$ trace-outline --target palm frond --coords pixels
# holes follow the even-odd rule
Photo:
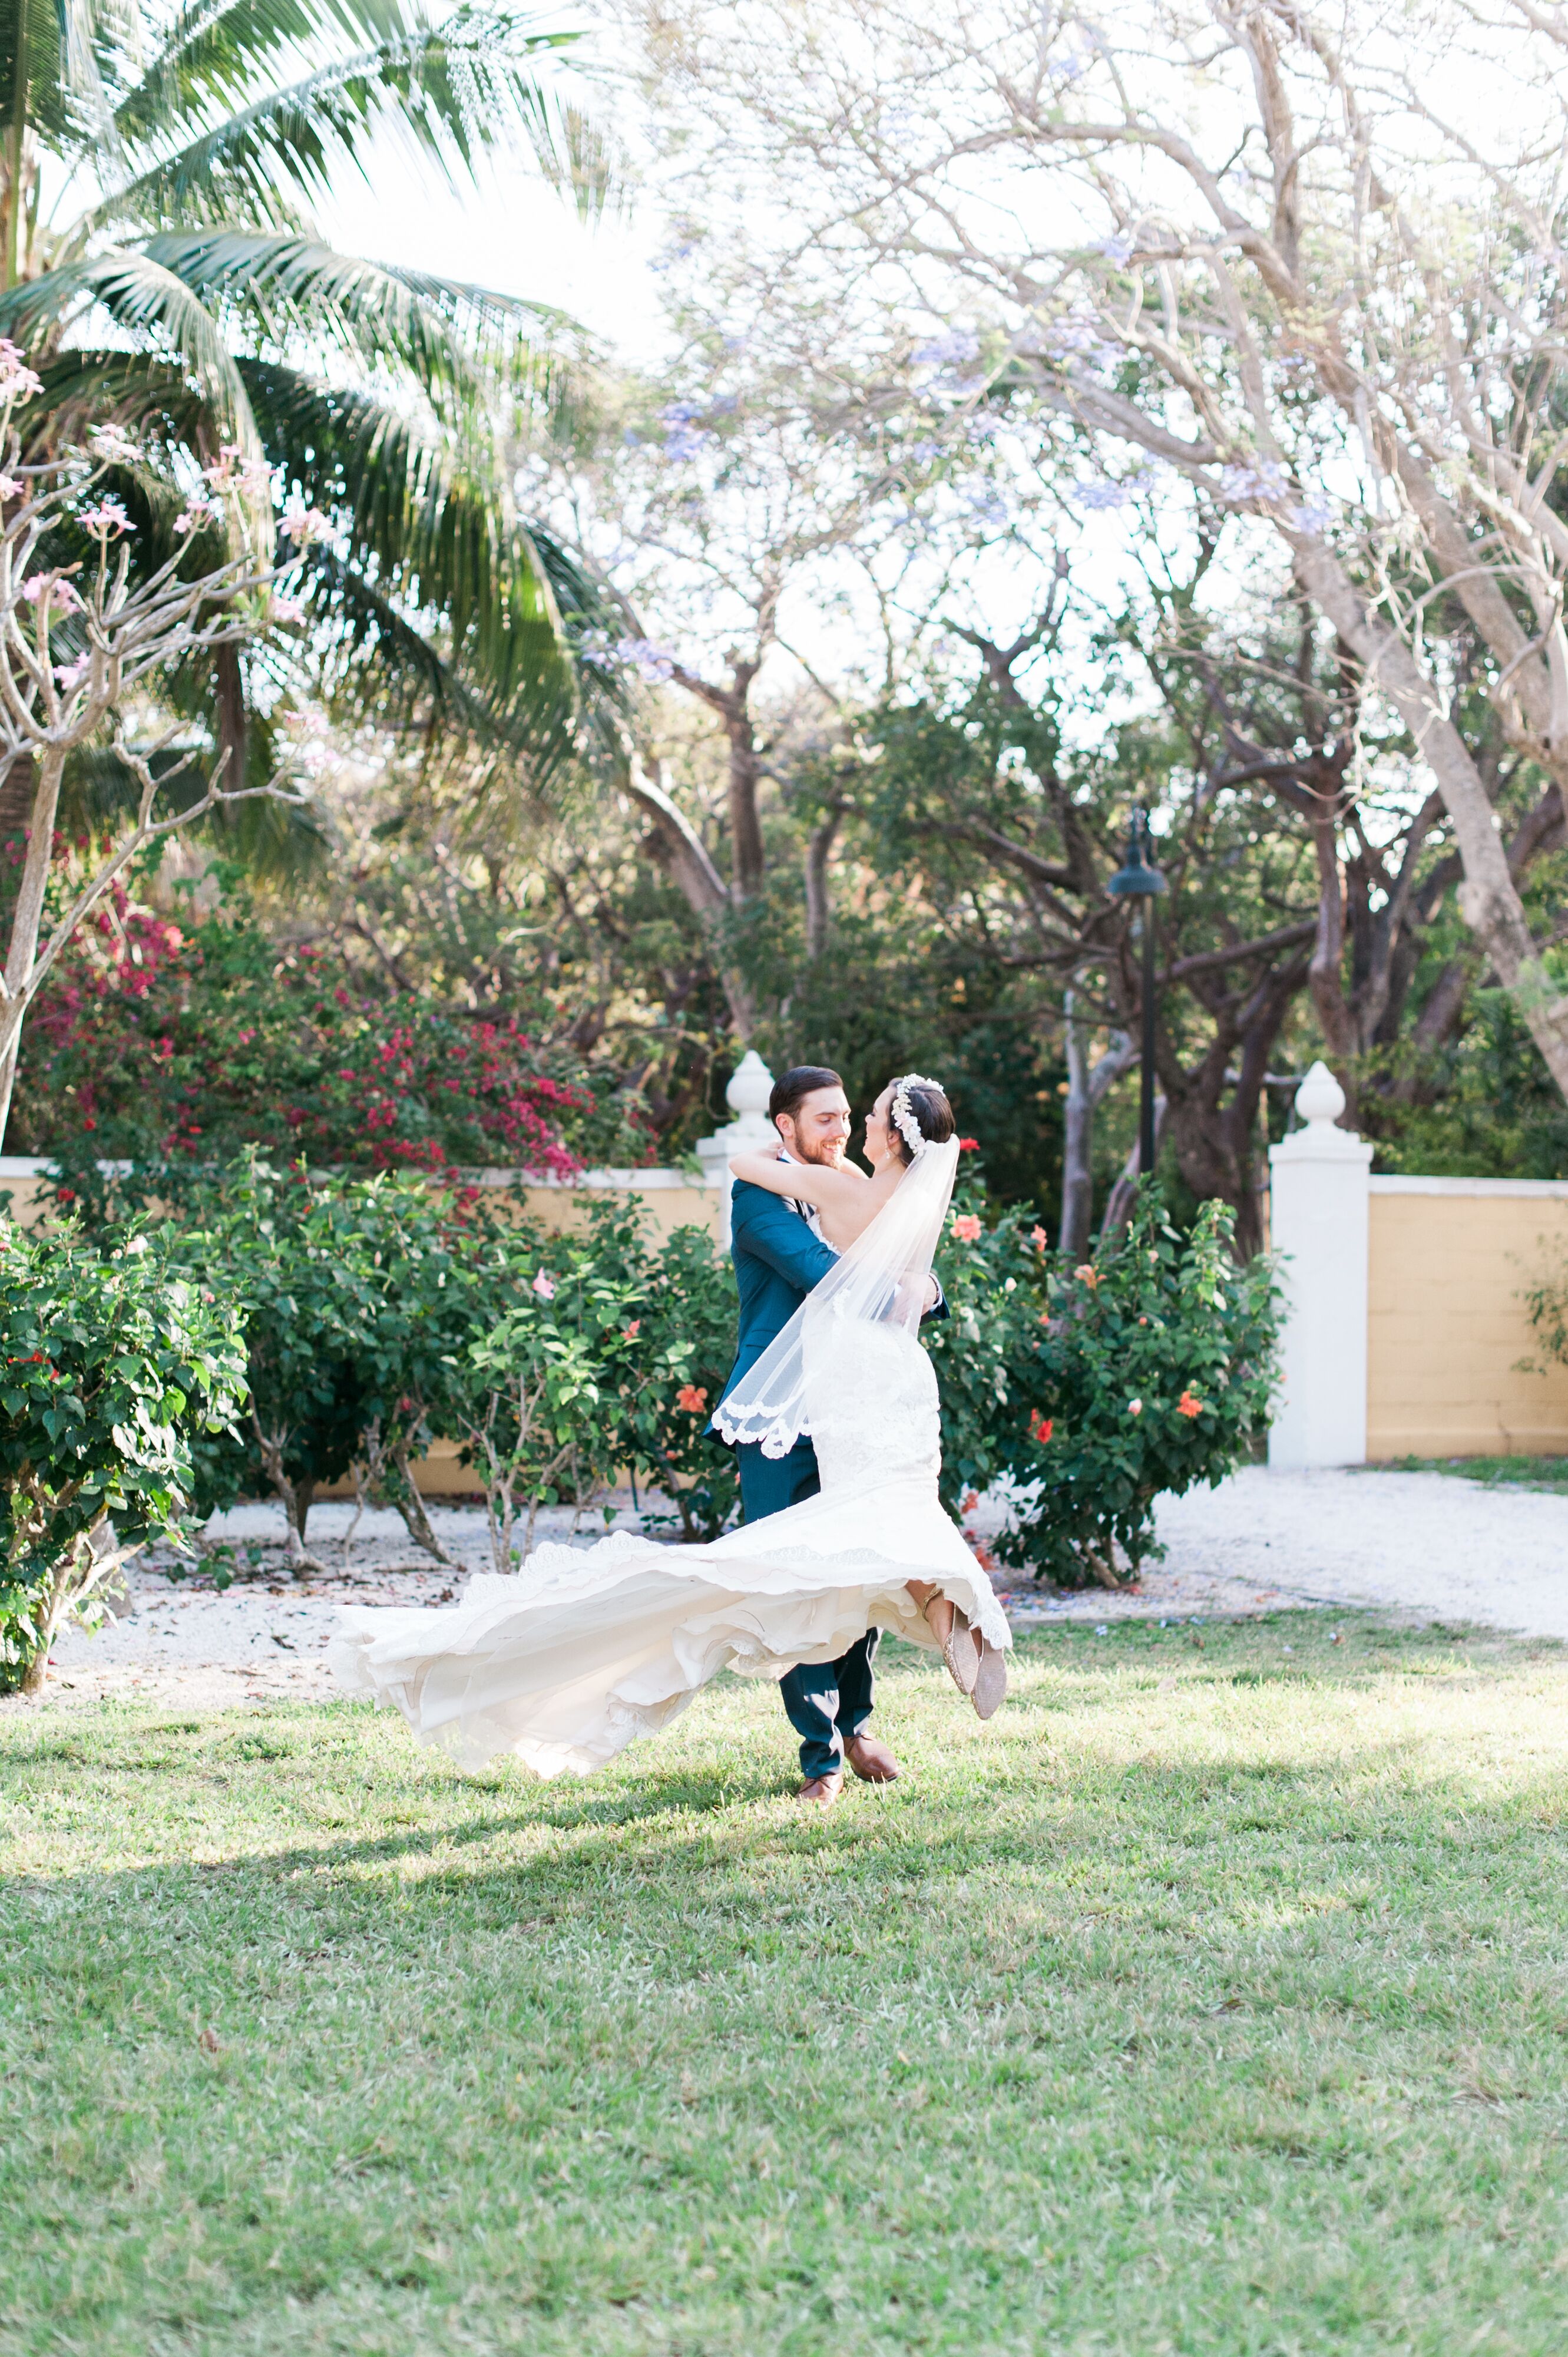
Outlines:
[[[439,612],[450,635],[454,661],[501,711],[532,694],[553,693],[570,678],[552,583],[529,534],[513,524],[498,486],[390,402],[368,391],[334,388],[282,365],[245,361],[240,363],[263,437],[306,500],[339,520],[344,535],[381,587],[411,610]]]
[[[573,344],[580,334],[562,312],[490,290],[339,253],[316,238],[274,236],[225,229],[158,234],[141,248],[216,311],[228,307],[261,343],[286,352],[304,339],[315,349],[335,350],[355,373],[370,378],[391,364],[405,368],[439,414],[453,425],[490,409],[498,389],[562,419],[576,399]]]
[[[166,359],[176,356],[202,390],[222,425],[223,437],[236,442],[247,455],[260,455],[261,447],[245,385],[219,321],[184,281],[148,255],[131,249],[119,249],[74,262],[0,295],[0,332],[27,349],[57,342],[76,315],[100,304],[117,325],[145,339]]]
[[[437,28],[409,25],[346,57],[331,57],[289,85],[259,92],[216,121],[168,122],[145,143],[143,162],[81,221],[84,235],[114,223],[190,225],[239,219],[261,224],[275,221],[278,200],[310,202],[328,191],[335,168],[346,163],[362,169],[362,156],[382,124],[394,124],[411,137],[429,166],[450,186],[474,179],[480,156],[521,135],[557,184],[576,185],[586,157],[575,116],[568,118],[540,79],[536,62],[563,44],[561,35],[525,33],[510,19],[460,7]],[[581,181],[584,196],[594,202],[603,172]]]

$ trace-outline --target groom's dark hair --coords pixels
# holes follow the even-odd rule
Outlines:
[[[780,1115],[795,1119],[803,1102],[810,1094],[824,1089],[843,1087],[842,1076],[836,1071],[825,1067],[803,1066],[792,1068],[775,1082],[769,1098],[768,1114],[770,1122],[776,1126]]]

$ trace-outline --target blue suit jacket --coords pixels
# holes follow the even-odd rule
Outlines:
[[[800,1307],[807,1294],[835,1264],[837,1256],[785,1199],[750,1182],[736,1180],[731,1201],[732,1254],[739,1298],[737,1356],[720,1397],[727,1395]]]
[[[719,1398],[725,1397],[782,1329],[811,1291],[835,1264],[838,1257],[787,1200],[752,1182],[735,1180],[731,1202],[732,1254],[739,1298],[737,1355]],[[942,1319],[949,1315],[945,1300],[939,1295],[938,1304],[925,1316]]]

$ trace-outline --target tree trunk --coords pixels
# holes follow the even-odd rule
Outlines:
[[[761,763],[751,717],[745,699],[749,682],[736,693],[725,722],[729,744],[728,797],[735,890],[741,899],[753,898],[763,889],[765,857],[758,807],[758,789]]]
[[[628,746],[621,790],[651,823],[653,845],[710,941],[717,920],[730,912],[731,897],[697,832],[670,793],[660,763],[659,778],[650,778],[638,750]],[[742,974],[719,954],[714,958],[736,1035],[744,1045],[757,1029],[757,1015],[755,998]]]
[[[1064,1157],[1058,1247],[1080,1262],[1088,1252],[1091,1230],[1093,1115],[1099,1104],[1137,1059],[1130,1034],[1112,1032],[1110,1046],[1090,1071],[1087,1058],[1088,1025],[1078,1007],[1076,992],[1067,992],[1064,1001],[1069,1088],[1065,1109]]]
[[[3,1151],[14,1088],[27,985],[32,974],[52,857],[54,831],[63,765],[63,753],[51,748],[39,764],[21,880],[14,913],[5,968],[5,1003],[0,1017],[0,1147]]]
[[[393,1458],[401,1487],[395,1501],[411,1537],[414,1543],[445,1567],[456,1568],[455,1559],[444,1546],[435,1533],[423,1500],[413,1480],[407,1450],[399,1448]]]
[[[1444,711],[1440,697],[1402,637],[1370,614],[1344,568],[1321,542],[1291,534],[1297,579],[1396,707],[1432,774],[1452,824],[1465,875],[1458,897],[1461,917],[1484,946],[1499,980],[1512,996],[1561,1092],[1568,1100],[1568,1003],[1535,949],[1486,786],[1464,742]]]
[[[238,647],[226,644],[218,650],[216,657],[216,683],[218,694],[220,754],[226,756],[221,775],[226,791],[241,791],[246,784],[247,715],[242,668]]]
[[[1101,1243],[1126,1224],[1131,1216],[1140,1176],[1140,1142],[1134,1142],[1109,1197],[1100,1232]],[[1168,1109],[1167,1101],[1164,1094],[1158,1094],[1155,1103],[1155,1143],[1156,1162],[1163,1141]]]
[[[805,855],[806,957],[814,963],[825,953],[831,934],[832,912],[828,876],[829,856],[842,819],[843,804],[835,805],[811,832]]]

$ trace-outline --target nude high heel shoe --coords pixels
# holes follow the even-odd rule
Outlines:
[[[950,1675],[966,1697],[973,1695],[981,1663],[981,1645],[966,1616],[940,1589],[934,1589],[921,1602],[921,1610],[937,1641]]]

